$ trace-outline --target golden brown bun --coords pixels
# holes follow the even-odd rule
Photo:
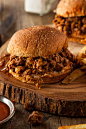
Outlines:
[[[32,84],[36,83],[35,84],[37,83],[42,84],[47,83],[45,84],[50,83],[54,83],[58,82],[62,80],[72,71],[72,67],[70,67],[64,71],[58,72],[54,72],[47,74],[46,73],[43,75],[38,76],[36,75],[32,77],[29,75],[21,75],[21,76],[18,74],[14,72],[12,72],[14,71],[10,69],[9,72],[10,73],[16,78],[21,81],[23,82],[30,83],[34,83]]]
[[[86,35],[78,35],[80,36],[74,35],[72,35],[68,37],[68,41],[70,41],[80,43],[85,44],[81,41],[84,39],[85,39]]]
[[[68,45],[67,38],[64,34],[64,33],[59,31],[54,28],[46,26],[33,26],[35,27],[31,27],[23,29],[22,29],[16,32],[12,37],[8,45],[7,51],[13,55],[25,57],[29,57],[32,56],[30,57],[46,56],[52,55],[56,53],[60,52],[63,47],[67,47]]]
[[[80,58],[80,62],[82,65],[86,65],[86,46],[84,46],[81,50],[78,55],[79,60]]]
[[[57,9],[54,11],[59,15],[64,17],[68,17],[81,16],[85,16],[86,14],[86,0],[60,0],[59,4],[57,5]]]

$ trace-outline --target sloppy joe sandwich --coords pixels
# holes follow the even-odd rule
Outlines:
[[[67,36],[62,32],[61,32],[58,30],[57,29],[46,26],[35,26],[23,29],[22,29],[16,32],[12,37],[8,45],[7,50],[10,54],[10,59],[5,66],[8,71],[16,78],[22,81],[22,82],[33,83],[37,84],[37,86],[41,83],[55,83],[60,81],[68,75],[76,66],[78,62],[76,56],[75,56],[67,49],[68,45]]]
[[[59,30],[64,32],[64,35],[65,33],[68,37],[68,40],[71,41],[82,43],[81,40],[85,38],[86,38],[86,0],[60,0],[59,4],[57,6],[56,10],[53,12],[56,12],[55,19],[53,21],[54,24],[57,29],[59,29]]]

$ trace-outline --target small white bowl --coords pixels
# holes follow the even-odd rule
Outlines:
[[[13,116],[15,112],[15,108],[13,102],[7,98],[1,95],[0,96],[0,101],[6,104],[7,104],[10,109],[10,115],[4,119],[5,120],[0,121],[0,125],[1,124],[7,121],[11,118],[13,117],[11,116]]]

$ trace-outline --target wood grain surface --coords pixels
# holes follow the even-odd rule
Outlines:
[[[15,32],[20,29],[31,26],[37,25],[41,25],[52,24],[52,20],[54,19],[55,15],[53,12],[49,12],[49,13],[41,17],[39,15],[31,13],[26,13],[24,10],[24,0],[1,0],[0,2],[1,8],[2,6],[2,11],[0,13],[0,23],[11,14],[13,13],[15,17],[15,21],[12,27],[6,32],[2,36],[2,44],[0,44],[0,46],[9,39],[13,34]],[[27,121],[28,117],[31,113],[32,112],[28,111],[25,110],[23,105],[19,103],[15,103],[15,107],[16,111],[14,116],[7,122],[2,125],[0,125],[0,129],[58,129],[58,127],[64,125],[62,126],[69,125],[78,124],[82,124],[86,123],[86,117],[72,117],[64,116],[66,117],[55,115],[54,115],[39,111],[40,114],[44,116],[43,117],[42,124],[37,126],[33,126],[28,123]],[[0,51],[3,55],[4,54],[3,49],[0,49]],[[1,47],[7,47],[5,43],[5,45]],[[18,92],[15,89],[13,90],[16,92]],[[75,48],[76,47],[71,48],[74,50]],[[82,44],[81,46],[80,50],[82,48]],[[34,109],[32,110],[37,110],[35,109]],[[77,45],[76,43],[75,46]],[[1,92],[1,88],[0,90]],[[78,104],[77,105],[78,107]],[[75,108],[76,110],[76,107]]]
[[[86,116],[86,91],[86,75],[85,75],[71,83],[72,84],[64,85],[66,84],[61,84],[61,82],[53,84],[42,84],[41,87],[42,87],[40,91],[35,85],[24,83],[18,80],[11,76],[9,76],[3,72],[0,72],[0,94],[5,96],[11,99],[11,100],[15,100],[16,102],[24,104],[24,103],[28,103],[34,108],[38,110],[39,110],[50,113],[55,114],[61,115],[76,116]],[[80,50],[84,45],[71,42],[69,42],[69,46],[70,52],[71,50],[73,54],[77,55]],[[1,53],[1,56],[7,53],[7,46],[9,42],[8,40],[1,48],[0,55]]]

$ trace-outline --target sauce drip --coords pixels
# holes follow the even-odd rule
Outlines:
[[[10,113],[10,109],[7,104],[4,103],[0,101],[0,121],[1,121],[8,117]]]
[[[12,76],[5,68],[6,63],[8,62],[10,58],[10,54],[5,54],[4,56],[0,57],[0,72],[2,72],[6,74],[11,77]]]

